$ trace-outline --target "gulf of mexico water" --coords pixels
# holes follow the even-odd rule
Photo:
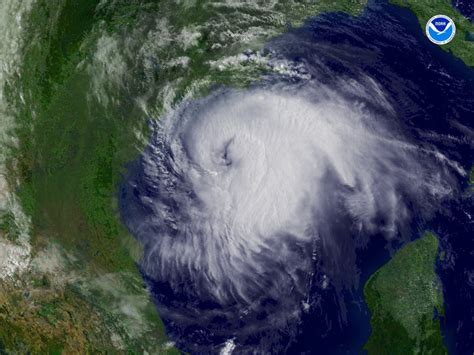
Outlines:
[[[459,163],[466,172],[473,165],[474,71],[457,58],[428,41],[414,14],[406,9],[395,7],[383,2],[371,2],[361,16],[353,17],[340,13],[325,14],[307,21],[301,28],[292,29],[267,44],[266,49],[291,62],[303,64],[309,73],[328,85],[336,78],[349,78],[365,75],[377,81],[394,110],[401,126],[422,145],[433,146],[451,160]],[[381,232],[372,236],[368,242],[359,242],[361,236],[343,233],[350,230],[351,221],[345,218],[339,226],[340,246],[337,256],[321,249],[321,257],[316,262],[318,271],[313,275],[307,310],[302,315],[296,331],[266,330],[264,347],[269,351],[279,350],[289,353],[350,354],[359,352],[370,335],[370,316],[362,294],[364,284],[373,272],[389,260],[391,254],[407,241],[419,237],[424,230],[431,230],[440,236],[441,247],[447,255],[437,263],[437,270],[443,284],[446,314],[441,320],[443,335],[451,354],[470,354],[474,348],[471,301],[474,284],[474,270],[471,262],[474,252],[472,215],[474,216],[472,193],[469,192],[468,177],[458,175],[459,189],[455,199],[442,204],[433,216],[426,218],[417,210],[411,210],[412,222],[400,230],[400,237],[388,242]],[[254,344],[262,344],[262,340],[249,336],[239,338],[238,329],[229,329],[225,335],[209,332],[214,327],[204,321],[199,326],[187,327],[169,319],[163,311],[162,316],[172,337],[183,350],[216,351],[235,336],[236,351],[251,349]],[[180,296],[145,273],[146,279],[158,305],[168,302],[167,309],[172,306],[171,298]],[[124,221],[130,218],[128,205],[140,203],[125,186],[120,194]],[[141,163],[130,165],[130,179],[140,175]],[[469,12],[469,5],[458,3],[462,12]]]

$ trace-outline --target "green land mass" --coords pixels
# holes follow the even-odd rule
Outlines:
[[[451,52],[455,56],[461,59],[467,66],[474,66],[474,24],[472,23],[451,5],[451,1],[447,0],[390,0],[390,3],[399,6],[408,8],[416,15],[424,32],[427,21],[432,17],[439,14],[447,15],[455,22],[456,28],[456,35],[450,43],[440,46],[444,50]]]
[[[235,6],[230,2],[120,0],[108,2],[97,0],[36,0],[23,22],[24,32],[21,63],[15,77],[8,81],[6,95],[15,113],[17,144],[10,147],[9,186],[19,197],[24,211],[31,219],[31,268],[13,281],[0,280],[0,353],[159,353],[176,351],[168,342],[163,325],[149,297],[136,264],[142,250],[119,221],[116,195],[125,164],[136,158],[146,143],[148,135],[147,120],[159,118],[169,107],[187,97],[205,94],[213,84],[243,86],[256,79],[267,69],[256,60],[218,67],[210,64],[224,57],[237,56],[245,50],[257,50],[271,37],[323,11],[343,11],[356,15],[364,8],[366,1],[284,1],[253,6],[246,3]],[[14,243],[18,233],[13,215],[7,214],[0,221],[0,236]]]
[[[388,354],[392,355],[421,354],[447,354],[447,349],[443,343],[440,326],[440,321],[435,314],[444,316],[442,287],[435,270],[439,241],[433,233],[425,233],[421,238],[406,245],[394,255],[394,257],[371,276],[364,287],[364,295],[370,311],[372,332],[364,348],[371,354],[377,355]]]

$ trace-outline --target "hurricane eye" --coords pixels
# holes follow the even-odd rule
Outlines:
[[[222,155],[221,157],[221,161],[223,165],[228,166],[230,166],[232,163],[232,161],[229,156],[228,151],[229,150],[225,150]]]
[[[233,161],[232,161],[230,149],[232,144],[234,140],[234,138],[232,138],[225,143],[221,152],[219,163],[221,165],[227,166],[231,166]]]

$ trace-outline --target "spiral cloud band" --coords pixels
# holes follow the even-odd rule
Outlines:
[[[192,311],[184,305],[172,309],[172,302],[164,302],[162,314],[177,323],[198,323],[204,319],[233,313],[243,317],[271,299],[277,312],[259,318],[259,327],[274,326],[298,317],[318,255],[316,245],[322,241],[331,246],[331,224],[336,224],[342,215],[350,218],[347,234],[357,232],[363,236],[382,231],[387,238],[396,237],[400,227],[410,219],[412,208],[420,208],[419,213],[428,213],[427,208],[451,193],[450,169],[448,160],[428,147],[422,147],[391,122],[394,113],[375,81],[367,79],[339,83],[336,91],[321,84],[270,84],[247,90],[223,90],[204,99],[183,104],[159,123],[152,141],[141,161],[140,172],[130,182],[138,203],[128,206],[127,225],[145,246],[143,269],[148,276],[165,284],[176,294],[208,303],[199,310],[194,302]]]

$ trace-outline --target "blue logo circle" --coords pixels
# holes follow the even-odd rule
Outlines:
[[[454,37],[456,32],[456,28],[455,24],[453,20],[447,16],[443,15],[436,15],[429,20],[426,25],[426,34],[430,41],[438,45],[443,45],[449,43]]]

